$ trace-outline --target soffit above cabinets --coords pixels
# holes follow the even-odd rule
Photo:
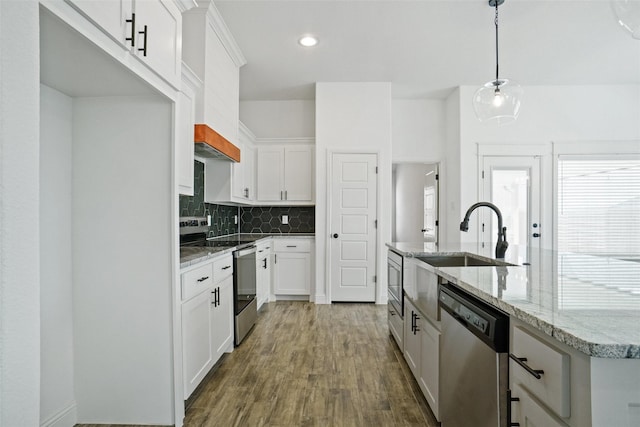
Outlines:
[[[212,158],[236,162],[240,162],[240,149],[220,134],[205,124],[195,124],[194,138],[195,146],[195,153],[203,157]]]

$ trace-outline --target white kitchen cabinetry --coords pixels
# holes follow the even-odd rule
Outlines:
[[[205,202],[213,203],[252,204],[255,198],[255,150],[252,145],[256,138],[253,135],[244,125],[240,124],[240,142],[237,144],[241,151],[241,161],[237,163],[224,160],[214,159],[206,159],[205,164]]]
[[[199,77],[203,82],[203,89],[197,100],[196,107],[196,122],[206,124],[233,144],[238,144],[239,102],[239,68],[246,63],[245,59],[215,6],[214,2],[199,2],[200,6],[183,13],[183,60]]]
[[[257,201],[262,202],[278,202],[308,204],[313,202],[313,146],[307,145],[292,145],[290,146],[282,146],[260,147],[257,151]]]
[[[184,399],[187,399],[224,352],[233,351],[233,262],[231,254],[227,254],[191,268],[181,274],[182,295],[182,323]]]
[[[276,238],[274,242],[274,292],[276,296],[290,296],[309,295],[311,291],[311,274],[312,276],[311,245],[312,239],[284,239]]]
[[[435,416],[439,421],[439,374],[440,330],[433,324],[433,320],[419,311],[409,299],[405,297],[404,352],[404,357],[421,389]]]
[[[185,195],[193,195],[194,175],[194,135],[195,113],[195,100],[197,91],[200,90],[202,82],[197,77],[186,65],[183,65],[181,90],[176,103],[176,142],[178,185],[179,193]]]
[[[257,246],[256,267],[257,271],[256,278],[257,308],[260,309],[263,304],[269,301],[271,289],[271,277],[272,267],[271,260],[273,239],[267,239],[258,242]]]
[[[401,351],[404,351],[404,326],[403,319],[392,304],[388,303],[388,323],[390,331],[396,341],[397,344]],[[392,298],[389,294],[389,300]]]
[[[519,400],[513,403],[512,422],[517,423],[521,426],[533,426],[556,427],[567,427],[567,425],[537,402],[536,398],[530,394],[523,388],[516,384],[512,389],[513,396],[517,396]]]
[[[180,10],[172,0],[122,0],[106,1],[84,0],[66,0],[91,20],[107,34],[174,87],[179,89],[181,76],[182,36],[182,18]]]
[[[640,359],[593,358],[536,330],[517,319],[510,318],[510,353],[514,357],[527,359],[522,362],[535,371],[542,371],[539,379],[511,358],[509,372],[512,398],[520,399],[512,402],[512,422],[520,422],[521,426],[529,425],[542,426],[598,427],[619,426],[629,427],[640,425],[640,386]]]

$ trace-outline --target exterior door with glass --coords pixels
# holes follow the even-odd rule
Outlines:
[[[507,229],[507,237],[510,247],[518,247],[523,260],[528,259],[527,248],[537,248],[544,247],[542,241],[546,236],[541,221],[541,156],[483,156],[481,176],[481,199],[495,204],[502,212],[504,225]],[[481,210],[480,215],[480,240],[482,246],[485,250],[495,248],[498,232],[497,220],[494,213],[489,210]],[[549,236],[552,231],[549,226]]]

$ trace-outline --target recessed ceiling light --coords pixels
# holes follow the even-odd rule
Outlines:
[[[318,44],[318,40],[316,37],[309,35],[304,35],[306,36],[302,36],[299,40],[299,44],[300,44],[305,47],[312,47]]]

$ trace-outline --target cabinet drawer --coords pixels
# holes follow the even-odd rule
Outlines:
[[[233,256],[230,254],[223,256],[219,258],[214,259],[213,264],[213,272],[216,284],[233,274]]]
[[[256,243],[257,251],[257,257],[264,257],[265,255],[270,253],[273,246],[273,241],[270,239]]]
[[[213,286],[213,274],[212,263],[208,263],[206,264],[186,272],[182,274],[181,278],[182,294],[182,300],[185,301]]]
[[[512,395],[513,398],[518,398],[519,400],[512,403],[513,407],[512,422],[517,422],[521,426],[533,426],[556,427],[567,427],[567,425],[543,407],[537,403],[535,398],[531,395],[522,387],[518,384],[513,386]]]
[[[275,239],[274,243],[274,247],[276,252],[289,252],[306,253],[310,252],[311,248],[311,241],[308,239]]]
[[[513,332],[512,355],[518,358],[526,358],[525,364],[535,370],[543,370],[539,380],[513,360],[510,360],[510,372],[515,383],[520,383],[544,404],[554,411],[558,415],[566,418],[570,416],[570,355],[561,351],[539,339],[520,327],[515,327]]]

